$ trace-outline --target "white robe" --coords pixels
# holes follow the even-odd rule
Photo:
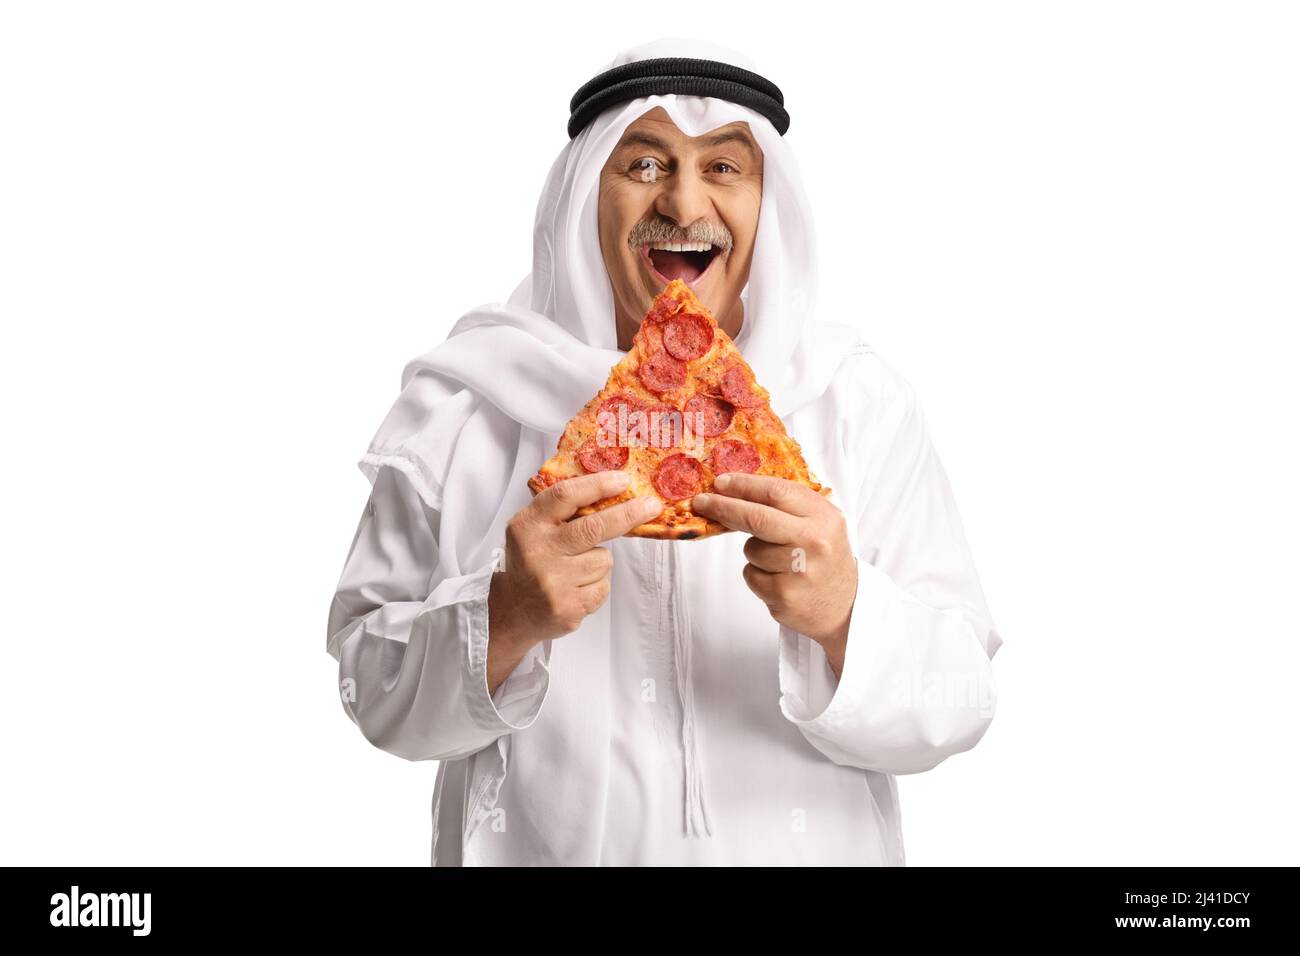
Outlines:
[[[344,708],[372,743],[409,760],[441,759],[435,795],[433,861],[437,864],[903,863],[894,775],[926,769],[977,742],[992,716],[993,690],[989,662],[998,645],[945,480],[910,389],[862,343],[856,327],[818,318],[814,220],[793,149],[767,119],[748,108],[718,97],[653,94],[606,108],[561,150],[547,177],[535,216],[532,270],[505,303],[489,303],[462,315],[445,342],[407,366],[401,393],[360,463],[374,486],[330,614],[328,650],[338,661]],[[490,699],[486,685],[487,594],[508,519],[530,500],[525,481],[551,453],[568,419],[598,391],[617,360],[613,293],[598,244],[599,173],[629,123],[657,106],[689,137],[744,121],[764,154],[763,191],[737,346],[849,523],[859,564],[859,583],[843,674],[837,683],[818,645],[778,627],[742,580],[742,534],[676,544],[623,538],[610,544],[615,560],[610,599],[572,634],[535,647]],[[698,41],[669,38],[622,52],[609,66],[661,57],[708,57],[755,69],[745,56]]]
[[[490,698],[486,684],[487,594],[496,559],[431,591],[442,517],[412,486],[409,470],[380,466],[331,610],[329,650],[339,661],[344,709],[372,744],[409,760],[441,760],[434,794],[434,865],[654,865],[797,864],[903,865],[904,857],[895,775],[923,771],[976,744],[993,718],[995,695],[990,662],[1002,640],[993,628],[948,484],[911,387],[870,350],[861,347],[842,362],[824,395],[784,418],[813,469],[847,517],[860,575],[842,676],[837,682],[819,645],[778,625],[742,581],[744,534],[691,542],[614,540],[611,594],[590,629],[537,645]],[[553,447],[559,433],[533,436],[537,447]]]

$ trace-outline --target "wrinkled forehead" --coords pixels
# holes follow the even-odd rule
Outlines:
[[[628,125],[611,152],[611,158],[630,148],[641,147],[657,148],[674,152],[699,150],[727,146],[746,152],[760,160],[763,154],[746,121],[738,121],[726,124],[692,137],[680,129],[662,107],[655,107],[640,116]]]

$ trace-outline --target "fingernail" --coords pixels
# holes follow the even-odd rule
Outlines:
[[[646,496],[641,499],[641,512],[648,518],[656,516],[663,510],[663,504],[658,498]]]
[[[715,477],[714,482],[714,486],[723,489],[730,483],[731,478],[729,473],[725,473]]]
[[[691,507],[696,508],[701,505],[707,507],[711,500],[710,495],[703,493],[694,496]]]
[[[617,477],[612,478],[615,485],[625,488],[630,483],[630,477],[627,472],[619,471],[612,471],[607,473]]]

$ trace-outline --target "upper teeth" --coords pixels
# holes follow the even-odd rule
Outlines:
[[[654,250],[682,252],[704,252],[709,251],[712,247],[712,243],[702,242],[688,242],[684,243],[651,243],[650,248]]]

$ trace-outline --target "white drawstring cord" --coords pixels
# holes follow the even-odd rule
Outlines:
[[[688,836],[712,836],[703,792],[703,774],[699,763],[695,737],[695,722],[691,668],[691,627],[679,554],[680,543],[665,542],[672,568],[671,617],[673,631],[675,672],[682,717],[681,728],[685,785],[684,802],[684,828]]]

